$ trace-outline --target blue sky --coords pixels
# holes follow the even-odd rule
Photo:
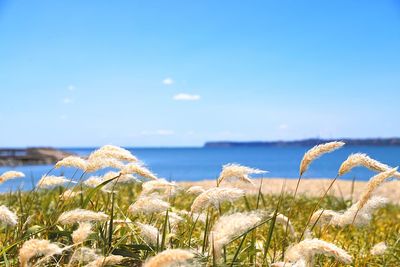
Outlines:
[[[109,143],[127,146],[198,146],[209,140],[283,140],[316,137],[332,138],[341,137],[388,137],[400,135],[399,115],[400,79],[400,1],[231,1],[80,1],[0,1],[0,146],[96,146]]]

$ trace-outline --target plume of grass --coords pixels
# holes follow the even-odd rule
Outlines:
[[[130,163],[126,165],[121,169],[121,174],[135,174],[139,176],[153,180],[157,180],[158,179],[155,174],[154,174],[149,170],[147,168],[136,163]]]
[[[65,190],[60,196],[60,199],[65,201],[66,200],[74,198],[79,195],[82,194],[82,191],[73,191],[73,189],[69,189]]]
[[[95,261],[99,257],[94,249],[86,247],[81,247],[74,251],[74,252],[69,261],[68,266],[81,266],[82,264]]]
[[[0,184],[5,182],[5,181],[17,178],[20,178],[25,177],[25,174],[21,172],[17,171],[6,171],[8,172],[4,172],[1,176],[0,174]]]
[[[19,259],[21,267],[27,267],[31,258],[39,256],[46,256],[44,257],[52,256],[58,254],[62,254],[62,249],[56,244],[49,242],[51,241],[45,240],[36,239],[33,239],[29,240],[24,243],[19,251]]]
[[[338,175],[341,176],[347,173],[354,168],[359,166],[363,166],[371,170],[378,172],[383,172],[387,171],[392,168],[387,165],[380,162],[376,160],[371,158],[365,154],[361,153],[354,153],[356,154],[351,154],[341,165],[338,171]],[[400,172],[396,172],[392,175],[397,178],[400,178]]]
[[[178,186],[174,183],[169,182],[164,179],[156,179],[158,180],[153,180],[146,182],[142,184],[142,190],[141,194],[144,195],[148,195],[154,192],[159,191],[163,192],[174,189],[174,188]]]
[[[218,209],[220,204],[227,201],[233,202],[235,200],[243,196],[244,196],[244,191],[240,189],[235,188],[231,188],[215,187],[217,188],[212,188],[205,191],[195,198],[191,207],[191,213],[197,213],[211,206],[213,206]]]
[[[228,164],[224,165],[217,181],[218,185],[222,183],[224,180],[235,179],[254,185],[254,184],[250,177],[249,178],[249,174],[261,174],[266,173],[266,171],[252,168],[244,166],[237,164]]]
[[[83,182],[83,184],[89,187],[94,188],[98,186],[103,182],[104,182],[102,178],[103,177],[95,176],[91,176]]]
[[[334,141],[335,142],[330,142],[323,144],[322,144],[315,146],[306,152],[304,155],[300,165],[300,176],[302,176],[312,162],[324,154],[332,152],[342,147],[346,143],[342,142]]]
[[[106,168],[122,169],[124,168],[124,164],[120,161],[114,158],[97,157],[93,157],[95,158],[88,159],[87,163],[86,172],[88,173],[93,172]]]
[[[117,146],[111,145],[105,145],[90,154],[88,160],[92,160],[96,158],[111,158],[122,161],[135,162],[139,161],[136,157],[131,154],[131,152],[123,148]]]
[[[87,161],[77,156],[68,156],[64,158],[56,163],[55,166],[56,169],[63,167],[70,167],[80,169],[84,171],[85,171],[87,167]]]
[[[387,246],[385,242],[381,242],[376,244],[371,248],[370,253],[372,255],[377,256],[385,254],[385,251],[386,253],[388,247]]]
[[[151,225],[147,224],[143,224],[143,223],[138,222],[135,224],[139,227],[140,231],[140,235],[142,238],[146,243],[147,244],[152,246],[156,246],[158,245],[158,241],[160,237],[160,235],[159,230],[155,227]]]
[[[376,188],[380,186],[384,181],[393,176],[394,176],[397,171],[398,167],[384,171],[380,173],[379,173],[371,178],[368,182],[366,186],[366,189],[362,194],[359,201],[358,202],[358,209],[362,209],[371,197]]]
[[[294,264],[302,261],[306,263],[306,266],[314,266],[314,259],[316,255],[323,255],[333,257],[338,261],[345,264],[352,264],[352,257],[344,250],[331,243],[319,239],[313,238],[315,239],[306,239],[300,242],[289,248],[286,252],[285,257],[285,261]]]
[[[194,258],[195,255],[191,252],[186,250],[180,249],[168,249],[150,258],[144,265],[144,267],[167,267],[176,266],[180,264],[182,264]]]
[[[142,213],[146,214],[150,214],[157,213],[165,211],[170,207],[169,203],[162,200],[153,196],[148,196],[150,197],[141,197],[137,199],[135,203],[131,204],[128,209],[129,212],[133,214]]]
[[[330,210],[319,210],[314,213],[311,218],[311,222],[315,224],[317,223],[321,225],[328,224],[341,227],[352,224],[356,226],[362,226],[367,224],[371,221],[373,211],[381,207],[387,203],[387,199],[380,197],[373,197],[368,200],[364,206],[360,210],[358,202],[352,205],[350,208],[343,212],[338,212]]]
[[[277,212],[276,219],[276,223],[280,224],[286,228],[284,229],[288,228],[290,235],[293,239],[295,239],[297,235],[293,225],[292,224],[289,219],[289,218],[282,214],[278,213]],[[275,215],[273,214],[271,214],[271,217]],[[286,233],[286,230],[285,231]]]
[[[81,222],[78,227],[72,234],[72,239],[74,244],[78,244],[84,242],[92,232],[92,224],[89,222]]]
[[[206,190],[201,186],[192,186],[186,190],[186,193],[196,195],[198,195],[204,192]]]
[[[262,221],[263,215],[257,212],[252,212],[242,213],[237,213],[232,214],[228,215],[225,215],[219,218],[213,227],[211,231],[210,239],[209,242],[214,244],[214,254],[218,260],[221,256],[221,252],[222,248],[230,242],[236,237],[244,233]]]
[[[67,179],[63,176],[56,176],[50,175],[48,176],[43,176],[38,182],[36,186],[36,188],[41,189],[46,189],[51,188],[62,185],[66,183],[76,183],[72,181],[68,179]]]
[[[60,223],[64,225],[79,223],[91,222],[104,221],[108,220],[109,216],[106,214],[102,212],[96,212],[88,210],[82,209],[77,209],[65,212],[64,212],[59,216],[58,221]]]
[[[0,207],[0,224],[8,225],[9,226],[13,226],[17,225],[18,221],[18,218],[16,214],[8,209],[6,206],[2,205]]]
[[[111,255],[107,256],[102,256],[100,257],[84,266],[87,267],[96,267],[111,266],[115,266],[122,263],[123,262],[125,258],[123,256],[117,255]]]

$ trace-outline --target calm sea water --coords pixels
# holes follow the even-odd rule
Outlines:
[[[215,179],[218,175],[223,164],[236,163],[269,171],[266,177],[274,177],[297,178],[299,164],[304,153],[309,147],[250,147],[248,148],[139,148],[131,149],[132,153],[140,159],[154,172],[160,177],[176,181],[192,181],[208,179]],[[331,178],[335,176],[342,161],[346,159],[349,154],[357,152],[363,152],[380,161],[392,166],[400,166],[400,147],[349,146],[323,156],[312,164],[305,176],[309,178]],[[26,178],[8,181],[0,186],[0,193],[21,188],[26,190],[31,188],[41,176],[50,170],[52,166],[43,165],[43,166],[0,167],[0,173],[10,170],[19,170],[26,174]],[[373,173],[363,168],[357,168],[342,178],[346,179],[368,180]],[[63,149],[82,155],[88,155],[93,149],[83,148],[76,148],[72,149]],[[70,178],[74,172],[71,168],[63,170],[55,170],[51,174],[58,175],[62,174]],[[79,177],[80,173],[76,173],[75,177]]]

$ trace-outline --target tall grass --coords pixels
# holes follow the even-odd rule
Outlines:
[[[187,191],[178,184],[161,181],[145,185],[131,180],[126,184],[123,175],[132,174],[157,181],[157,177],[146,168],[136,163],[137,159],[123,150],[111,147],[103,149],[112,161],[99,160],[101,150],[91,156],[101,165],[71,158],[65,161],[70,166],[76,161],[76,166],[95,169],[107,167],[107,162],[115,166],[121,166],[118,160],[131,162],[113,177],[104,178],[93,188],[82,183],[91,173],[84,173],[73,187],[57,186],[51,189],[37,189],[27,192],[21,191],[0,195],[0,202],[8,211],[0,212],[0,266],[92,266],[168,266],[182,262],[188,266],[277,266],[290,266],[303,263],[307,266],[340,266],[350,263],[354,266],[397,266],[400,261],[400,206],[388,204],[367,214],[362,210],[356,212],[354,216],[365,216],[362,226],[351,223],[344,225],[332,224],[323,213],[329,210],[341,216],[358,205],[351,200],[330,196],[327,189],[322,196],[313,198],[300,195],[289,194],[284,190],[268,195],[263,194],[261,185],[254,196],[231,186],[229,173],[247,183],[251,182],[249,168],[235,167],[234,171],[226,168],[216,188]],[[396,173],[394,169],[384,174],[385,178]],[[131,209],[139,198],[140,209]],[[372,191],[363,197],[367,202],[372,195]],[[152,207],[158,203],[169,203],[165,206]],[[288,230],[289,226],[294,227],[295,234]],[[316,207],[321,208],[316,215]],[[30,243],[37,245],[29,248]],[[151,202],[142,200],[155,199]],[[290,215],[289,219],[283,215]]]

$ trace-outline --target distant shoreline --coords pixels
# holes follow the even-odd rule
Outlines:
[[[326,139],[317,139],[319,138],[310,139],[287,141],[210,141],[205,143],[203,147],[274,147],[307,146],[314,146],[319,144],[328,142],[333,141],[341,141],[345,142],[347,146],[400,146],[400,138],[396,137],[391,138],[376,138],[354,139],[348,138]]]

